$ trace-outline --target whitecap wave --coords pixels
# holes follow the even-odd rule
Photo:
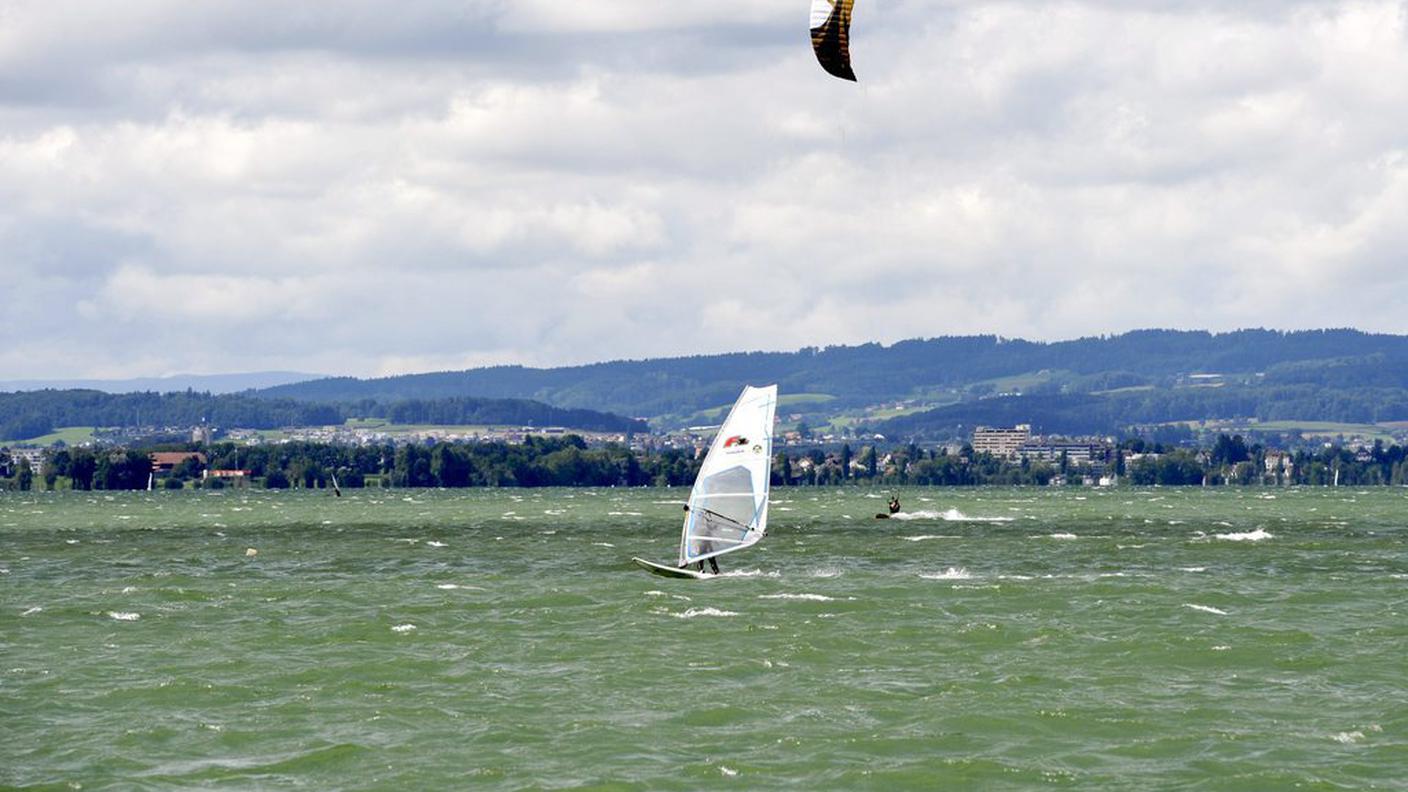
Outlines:
[[[705,607],[703,608],[690,608],[681,613],[671,613],[675,618],[686,619],[690,619],[702,616],[724,617],[739,616],[738,612],[719,609],[711,607]]]
[[[957,567],[950,567],[942,573],[924,573],[919,575],[920,578],[934,580],[967,580],[973,577],[965,568]]]
[[[777,593],[779,594],[759,595],[759,599],[801,600],[808,601],[829,602],[834,600],[834,598],[824,595],[808,593]]]
[[[416,625],[407,623],[409,624],[401,624],[391,627],[391,631],[398,633],[407,633],[417,629]]]
[[[1052,533],[1045,536],[1048,538],[1062,540],[1072,540],[1080,538],[1075,534],[1069,533],[1059,532],[1057,533]]]
[[[904,541],[917,542],[936,539],[947,539],[960,538],[952,535],[919,535],[915,536],[911,536],[901,537]]]
[[[37,613],[42,612],[43,608],[40,606],[35,606],[27,609],[20,614],[23,617],[32,615]]]
[[[1256,542],[1275,537],[1260,527],[1250,532],[1214,534],[1215,538],[1230,541],[1241,541]]]
[[[1015,521],[1014,517],[999,516],[995,517],[981,516],[968,516],[954,507],[941,512],[934,510],[922,510],[910,512],[900,512],[890,515],[891,519],[906,520],[939,520],[950,522],[1004,523]]]
[[[134,612],[123,612],[109,611],[106,615],[115,620],[124,621],[135,621],[141,619],[141,614]]]
[[[1183,606],[1187,608],[1217,615],[1228,615],[1227,612],[1214,607],[1190,603],[1185,603]]]
[[[432,547],[441,548],[449,546],[445,543],[437,541],[432,540],[427,542],[427,546]]]
[[[726,572],[722,572],[718,575],[711,575],[712,578],[731,577],[781,577],[780,572],[776,571],[767,572],[757,569],[739,570]]]

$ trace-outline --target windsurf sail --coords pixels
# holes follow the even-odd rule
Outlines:
[[[810,32],[816,57],[825,71],[839,78],[852,81],[857,79],[852,69],[849,51],[849,37],[854,0],[812,0],[810,19]]]
[[[777,385],[758,388],[746,386],[713,440],[690,495],[679,552],[679,566],[683,566],[750,546],[765,536],[767,523],[773,424],[777,399]]]

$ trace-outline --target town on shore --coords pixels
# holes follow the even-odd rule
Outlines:
[[[0,490],[162,490],[243,488],[298,489],[385,487],[687,487],[694,479],[710,440],[706,433],[658,438],[529,429],[474,439],[419,436],[399,442],[387,439],[347,442],[342,438],[284,438],[274,443],[245,437],[215,439],[211,428],[199,425],[184,442],[65,445],[0,448]],[[774,446],[773,484],[777,486],[902,485],[937,486],[1033,485],[1038,486],[1337,486],[1408,485],[1408,446],[1380,441],[1324,444],[1292,450],[1271,448],[1238,435],[1221,434],[1203,447],[1139,438],[1038,436],[1022,423],[1013,427],[978,427],[965,442],[921,446],[915,443],[886,443],[881,436],[837,442],[786,432]]]

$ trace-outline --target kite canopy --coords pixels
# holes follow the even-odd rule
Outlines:
[[[856,77],[852,69],[848,45],[852,11],[854,0],[812,0],[810,23],[810,30],[815,53],[820,64],[828,73],[845,80],[856,81]]]

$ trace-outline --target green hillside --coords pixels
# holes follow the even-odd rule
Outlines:
[[[1225,333],[1154,330],[1047,343],[986,336],[949,337],[880,344],[615,362],[547,369],[512,366],[372,379],[330,378],[223,396],[196,393],[111,395],[92,391],[44,391],[0,395],[0,435],[15,440],[43,436],[62,426],[190,425],[202,421],[251,429],[334,424],[353,418],[376,418],[407,425],[553,425],[600,431],[641,430],[645,418],[656,431],[716,424],[745,384],[778,384],[783,395],[778,412],[781,427],[938,440],[967,436],[975,425],[1029,423],[1041,432],[1117,434],[1131,427],[1215,420],[1280,427],[1286,422],[1379,425],[1408,421],[1408,337],[1341,329],[1291,332],[1248,330]]]
[[[1217,334],[1198,331],[1150,330],[1048,343],[987,336],[949,337],[877,344],[604,363],[548,369],[501,367],[364,380],[336,378],[268,388],[254,396],[316,402],[423,399],[462,396],[535,399],[559,407],[586,408],[649,418],[657,428],[714,423],[744,383],[776,383],[792,400],[779,406],[786,425],[802,420],[813,426],[875,426],[883,431],[938,436],[978,422],[997,423],[1012,419],[1050,423],[1050,430],[1111,430],[1137,423],[1208,418],[1247,417],[1355,422],[1408,419],[1408,337],[1343,330],[1290,331],[1248,330]]]

